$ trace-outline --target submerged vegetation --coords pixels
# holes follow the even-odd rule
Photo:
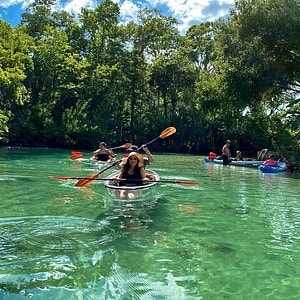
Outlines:
[[[156,150],[205,154],[211,151],[220,152],[220,148],[226,139],[232,139],[234,148],[250,155],[263,148],[268,148],[300,161],[300,101],[299,97],[300,85],[299,75],[300,55],[300,8],[298,0],[238,0],[227,19],[191,26],[184,35],[177,30],[177,19],[163,15],[158,11],[144,10],[140,11],[139,19],[124,25],[119,22],[119,6],[111,0],[104,0],[95,10],[83,9],[80,15],[76,17],[64,11],[56,13],[52,8],[56,0],[35,0],[23,15],[20,24],[14,28],[0,19],[0,140],[2,144],[29,146],[72,147],[91,148],[104,138],[110,145],[131,141],[140,144],[150,139],[167,126],[175,126],[178,134],[172,139],[152,146]]]

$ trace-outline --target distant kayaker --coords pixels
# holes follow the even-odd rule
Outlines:
[[[242,161],[243,159],[242,154],[240,150],[237,150],[236,152],[236,156],[235,160],[238,161]]]
[[[230,146],[231,141],[229,140],[227,140],[225,145],[223,146],[222,151],[222,155],[223,165],[227,165],[229,164],[229,160],[231,155]]]
[[[116,156],[113,152],[112,150],[107,148],[107,144],[104,142],[100,142],[99,144],[99,148],[93,152],[93,156],[91,159],[91,160],[96,161],[107,161],[114,158]]]
[[[262,164],[265,166],[279,167],[278,163],[275,159],[275,157],[272,153],[270,156],[269,154],[269,158]]]

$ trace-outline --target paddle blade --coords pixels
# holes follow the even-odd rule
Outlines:
[[[74,155],[84,155],[84,153],[79,151],[71,151],[71,154]]]
[[[174,127],[169,127],[167,128],[161,132],[160,136],[158,137],[162,138],[165,138],[175,133],[176,132],[176,128]]]
[[[96,180],[99,174],[99,173],[96,174],[88,176],[85,178],[78,181],[75,185],[77,187],[85,187],[89,185],[95,180]]]
[[[82,154],[81,156],[75,155],[77,156],[71,155],[70,158],[72,160],[76,160],[84,157],[83,156]]]
[[[132,146],[132,143],[126,143],[119,148],[128,148]]]
[[[126,148],[124,149],[131,147],[132,145],[132,143],[126,143],[122,145],[117,147],[109,148],[112,150],[122,148]]]
[[[203,184],[203,182],[199,182],[187,181],[182,181],[176,180],[172,183],[183,185],[191,186]]]
[[[75,160],[83,157],[84,155],[85,154],[81,152],[77,152],[73,151],[74,152],[70,152],[72,153],[70,157],[71,160]]]
[[[121,162],[121,160],[117,160],[119,161],[116,161],[109,166],[102,170],[98,173],[96,174],[90,175],[84,178],[81,178],[75,185],[75,186],[80,187],[85,187],[91,184],[93,181],[98,179],[97,177],[105,171],[111,168],[117,164]]]

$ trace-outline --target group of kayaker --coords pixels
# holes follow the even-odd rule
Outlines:
[[[126,149],[128,154],[123,155],[122,159],[116,163],[116,167],[120,169],[120,172],[118,178],[121,179],[126,179],[126,185],[141,185],[143,180],[146,178],[145,166],[149,164],[154,162],[154,158],[149,150],[146,145],[142,145],[140,148],[135,145],[131,145],[130,147]],[[112,150],[108,148],[105,142],[99,142],[99,148],[93,152],[92,161],[101,161],[105,162],[114,159],[116,156]],[[141,149],[146,153],[146,157],[137,152]],[[123,181],[119,181],[119,185],[122,185]]]
[[[231,141],[229,140],[228,139],[222,148],[222,155],[223,165],[228,165],[233,160],[238,161],[242,161],[243,159],[241,151],[239,150],[236,151],[236,156],[235,158],[231,158],[231,154],[230,147]],[[277,161],[275,160],[275,156],[274,154],[270,154],[267,160],[264,161],[263,165],[268,166],[279,167],[279,165]],[[215,153],[210,153],[212,158],[212,159],[216,158],[216,154],[215,157],[212,157],[213,156],[211,155]]]

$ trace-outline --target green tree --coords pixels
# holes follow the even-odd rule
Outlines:
[[[1,104],[0,113],[0,140],[4,138],[10,130],[9,122],[14,118],[14,111],[19,108],[20,110],[24,105],[24,104],[30,100],[28,92],[23,82],[26,77],[25,71],[32,69],[32,62],[29,56],[29,54],[32,44],[31,38],[24,32],[23,28],[18,28],[14,29],[4,21],[0,20],[0,100]]]

